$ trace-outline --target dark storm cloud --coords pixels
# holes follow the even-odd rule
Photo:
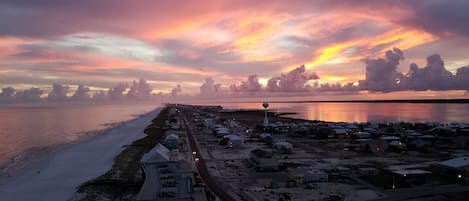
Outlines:
[[[403,77],[401,73],[397,72],[397,68],[401,60],[405,59],[402,52],[399,48],[395,48],[392,50],[388,50],[385,54],[385,58],[371,59],[365,60],[366,66],[366,79],[359,84],[363,87],[368,90],[375,91],[394,91],[398,89],[400,80]]]
[[[452,73],[445,68],[444,62],[440,55],[436,54],[427,57],[426,61],[427,65],[421,68],[413,62],[409,67],[409,72],[405,75],[397,71],[400,61],[404,59],[404,54],[397,48],[395,48],[386,52],[385,58],[381,58],[366,60],[366,79],[360,81],[360,89],[374,91],[388,92],[392,91],[407,90],[425,91],[426,90],[465,90],[469,89],[469,67],[462,67],[457,69],[456,74]]]

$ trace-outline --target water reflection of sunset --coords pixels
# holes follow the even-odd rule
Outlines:
[[[302,118],[312,120],[318,120],[338,122],[358,122],[377,121],[381,122],[386,121],[399,121],[422,122],[436,121],[445,123],[459,121],[464,122],[469,119],[469,104],[449,104],[443,103],[439,104],[423,103],[416,104],[414,103],[339,103],[321,103],[271,103],[269,110],[273,112],[293,112],[297,113],[289,117]],[[232,109],[262,109],[261,103],[250,102],[242,103],[221,103],[225,108]]]

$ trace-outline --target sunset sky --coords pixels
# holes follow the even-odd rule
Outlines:
[[[192,94],[199,93],[200,86],[209,78],[228,90],[231,84],[241,85],[251,75],[257,75],[257,79],[263,88],[267,86],[269,79],[280,76],[304,64],[305,83],[359,85],[359,81],[366,79],[368,65],[373,65],[369,61],[379,57],[384,58],[388,49],[393,54],[402,55],[397,66],[397,71],[407,75],[410,63],[415,63],[421,68],[427,66],[427,57],[434,54],[440,55],[446,69],[455,75],[458,68],[469,65],[469,0],[434,0],[380,1],[372,0],[260,1],[244,0],[222,1],[165,1],[143,0],[134,1],[88,0],[71,1],[55,0],[28,1],[24,0],[1,0],[0,5],[0,87],[12,86],[18,90],[34,87],[50,90],[52,83],[74,86],[82,84],[94,90],[111,88],[120,82],[129,82],[143,78],[154,88],[153,92],[169,92],[179,84],[185,93]],[[411,87],[390,88],[390,91],[414,89],[426,91],[427,87],[413,83]],[[457,86],[432,86],[435,90],[466,89],[464,83]],[[389,91],[387,85],[367,88],[378,91]]]

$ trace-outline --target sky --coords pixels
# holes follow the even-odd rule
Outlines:
[[[6,96],[25,90],[34,94],[46,94],[54,91],[52,99],[62,100],[64,94],[69,96],[86,97],[88,93],[103,90],[106,95],[130,91],[133,86],[149,93],[210,95],[219,94],[271,94],[275,95],[325,93],[329,92],[340,93],[386,93],[406,91],[416,91],[433,94],[437,91],[446,91],[450,94],[457,90],[465,91],[469,89],[469,60],[469,0],[380,0],[337,0],[293,1],[257,0],[164,1],[144,0],[133,1],[95,0],[45,0],[39,1],[17,0],[1,0],[0,5],[0,88],[14,87],[14,93],[4,89],[2,93]]]

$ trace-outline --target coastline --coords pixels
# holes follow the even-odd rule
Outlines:
[[[94,132],[94,134],[85,136],[83,138],[73,142],[55,146],[49,151],[27,166],[17,171],[10,177],[0,178],[0,194],[3,199],[14,201],[15,200],[67,200],[75,193],[76,189],[79,185],[104,173],[113,166],[113,158],[122,151],[124,146],[144,136],[143,130],[159,112],[162,108],[158,108],[152,111],[142,114],[133,119],[118,123],[111,127]]]

